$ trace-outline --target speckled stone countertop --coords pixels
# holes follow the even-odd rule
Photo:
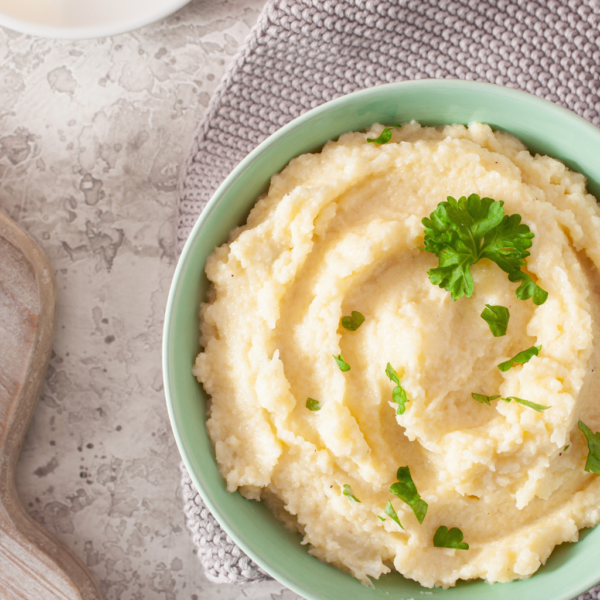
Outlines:
[[[59,318],[52,359],[43,391],[18,466],[19,493],[30,513],[83,559],[98,580],[105,600],[211,600],[215,599],[296,600],[297,596],[275,582],[241,587],[211,584],[204,578],[184,522],[179,485],[179,456],[168,420],[162,383],[160,347],[164,308],[175,264],[174,238],[177,174],[194,132],[223,73],[256,20],[264,0],[196,1],[165,20],[135,32],[106,39],[73,42],[39,39],[0,29],[0,208],[22,226],[41,244],[55,268],[59,294]]]

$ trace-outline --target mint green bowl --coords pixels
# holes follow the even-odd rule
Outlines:
[[[178,447],[193,481],[205,502],[226,531],[245,552],[268,573],[300,595],[310,600],[360,600],[438,598],[445,600],[505,599],[516,600],[569,600],[600,581],[600,527],[583,532],[578,544],[564,544],[555,550],[546,564],[529,580],[490,585],[481,581],[460,582],[455,588],[428,590],[396,573],[383,576],[369,589],[349,575],[309,555],[299,536],[291,533],[260,503],[246,500],[237,493],[229,494],[217,467],[213,448],[205,428],[207,396],[190,372],[199,348],[198,306],[207,293],[208,282],[204,274],[205,261],[215,247],[225,242],[231,229],[244,222],[258,195],[267,188],[271,176],[279,171],[295,156],[318,149],[323,143],[348,131],[363,130],[374,123],[393,124],[415,119],[424,125],[483,122],[516,135],[534,152],[555,157],[588,177],[588,189],[598,197],[600,190],[600,130],[565,109],[524,93],[493,85],[452,80],[424,80],[391,84],[360,91],[325,104],[292,121],[256,148],[231,174],[216,192],[194,227],[178,263],[167,304],[163,344],[163,367],[168,411]]]

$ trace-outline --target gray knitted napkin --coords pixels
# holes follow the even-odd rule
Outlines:
[[[454,78],[489,82],[526,91],[566,107],[600,127],[600,0],[406,0],[386,1],[364,0],[276,0],[268,3],[244,48],[226,74],[199,129],[181,173],[179,194],[178,245],[180,251],[195,221],[219,184],[257,144],[295,117],[327,101],[359,89],[395,81],[430,78]],[[187,521],[207,575],[212,581],[241,583],[266,579],[266,575],[237,548],[206,509],[184,470],[182,482]],[[584,600],[598,599],[600,586],[579,597]]]

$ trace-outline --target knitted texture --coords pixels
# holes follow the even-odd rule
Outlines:
[[[268,3],[241,54],[235,60],[213,98],[182,168],[179,187],[178,248],[182,247],[202,209],[225,177],[255,146],[290,120],[325,102],[356,90],[389,82],[429,78],[450,78],[489,82],[529,92],[567,108],[600,127],[600,0],[275,0]],[[187,520],[209,577],[219,581],[254,581],[266,577],[220,530],[184,475]],[[600,586],[579,597],[584,600],[597,599]]]
[[[225,533],[200,498],[185,467],[181,464],[182,476],[182,493],[184,500],[184,510],[188,527],[192,533],[193,541],[198,550],[198,556],[208,579],[217,583],[242,583],[262,581],[270,578],[234,544],[233,540]]]

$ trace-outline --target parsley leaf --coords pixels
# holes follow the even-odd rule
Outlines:
[[[403,529],[404,529],[394,508],[391,502],[391,501],[388,500],[387,504],[384,510],[385,514],[386,514],[392,519]]]
[[[398,405],[396,410],[396,414],[400,415],[404,414],[406,408],[406,404],[408,400],[406,392],[401,386],[396,386],[392,392],[392,398],[394,402]]]
[[[386,367],[386,371],[385,372],[388,378],[394,383],[399,386],[400,384],[399,378],[397,372],[393,368],[389,362],[388,362]]]
[[[536,410],[537,412],[541,412],[550,408],[550,407],[534,403],[533,402],[515,397],[510,397],[502,398],[498,395],[492,396],[486,396],[481,394],[471,393],[472,397],[477,401],[481,403],[485,403],[491,406],[490,401],[500,398],[502,400],[508,403],[514,401],[520,404]]]
[[[446,526],[440,526],[435,533],[433,540],[434,547],[468,550],[469,546],[467,543],[463,542],[464,536],[459,528],[454,527],[449,530]]]
[[[564,452],[566,452],[570,446],[571,445],[566,445],[563,451]]]
[[[590,428],[585,425],[580,419],[578,425],[580,429],[584,434],[587,440],[589,453],[585,465],[585,471],[600,474],[600,432],[596,433],[593,433]]]
[[[385,521],[386,519],[378,515],[376,515],[378,519],[382,520],[380,521]]]
[[[485,403],[491,406],[490,401],[500,398],[500,395],[488,396],[481,394],[472,393],[471,395],[474,399],[480,403]]]
[[[400,467],[397,472],[398,483],[393,484],[390,488],[390,492],[395,495],[401,500],[410,506],[419,522],[422,523],[426,515],[428,505],[420,496],[412,479],[409,467]]]
[[[314,399],[310,398],[308,398],[306,402],[306,408],[310,410],[311,411],[318,411],[323,407],[322,403]]]
[[[341,324],[346,330],[351,331],[356,331],[365,320],[365,317],[360,313],[353,310],[350,317],[343,317],[341,320]]]
[[[361,501],[357,498],[354,495],[352,490],[350,486],[346,484],[344,485],[343,486],[343,495],[347,496],[347,497],[355,502],[360,503]]]
[[[491,305],[487,304],[480,316],[488,323],[491,332],[494,337],[500,337],[506,335],[506,333],[510,315],[508,308],[498,305]]]
[[[428,275],[432,283],[450,292],[454,301],[463,296],[471,297],[473,293],[473,280],[469,268],[483,258],[488,258],[509,274],[520,270],[526,263],[524,259],[530,254],[527,249],[531,247],[534,235],[528,226],[521,223],[521,216],[517,214],[511,215],[504,215],[503,201],[496,201],[490,198],[481,198],[476,194],[471,194],[468,198],[464,196],[457,200],[449,195],[446,202],[439,203],[435,211],[422,220],[425,230],[425,250],[437,255],[439,262],[438,267],[429,270]],[[522,285],[519,289],[523,298],[529,290],[525,292]],[[542,304],[542,296],[539,292],[536,297]]]
[[[528,362],[533,356],[537,356],[543,347],[541,346],[533,346],[519,353],[512,358],[498,365],[498,369],[503,372],[507,371],[513,367],[513,363],[524,364]]]
[[[533,301],[535,305],[542,305],[547,299],[548,293],[532,281],[531,277],[522,271],[513,271],[509,273],[508,277],[511,282],[521,281],[521,285],[517,288],[516,293],[518,299],[525,300],[533,296]]]
[[[515,402],[533,409],[538,412],[541,412],[550,408],[550,407],[534,403],[530,401],[522,399],[515,397],[507,397],[501,399],[506,402],[515,401]]]
[[[403,125],[396,125],[385,128],[377,138],[367,138],[367,142],[372,143],[379,145],[387,144],[391,141],[392,135],[391,130],[395,128],[401,128]]]
[[[404,414],[406,408],[405,406],[408,400],[406,392],[400,384],[399,378],[397,372],[393,368],[390,363],[387,363],[386,370],[386,374],[391,381],[396,384],[392,392],[392,400],[398,405],[397,407],[396,414],[400,415]]]
[[[341,353],[337,358],[334,354],[333,356],[339,368],[342,372],[346,372],[350,370],[351,368],[349,364],[345,362],[344,358],[343,357]]]

